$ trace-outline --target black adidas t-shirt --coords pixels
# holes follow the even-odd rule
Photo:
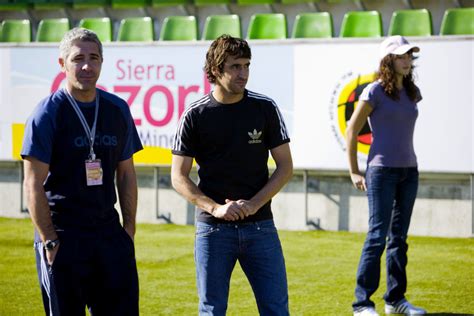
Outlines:
[[[269,154],[269,150],[290,141],[282,115],[274,101],[263,95],[246,90],[242,100],[234,104],[220,104],[213,98],[212,93],[193,103],[186,109],[179,122],[172,150],[172,154],[194,157],[198,165],[199,182],[198,186],[204,194],[220,204],[225,204],[225,200],[251,199],[268,181],[269,173],[267,165]],[[258,221],[272,218],[270,201],[255,214],[246,218],[242,222]],[[197,220],[207,222],[223,222],[203,210],[197,208]]]
[[[26,124],[24,141],[21,153],[23,157],[30,156],[48,164],[50,171],[44,185],[52,215],[53,223],[57,229],[65,229],[73,227],[98,227],[118,220],[118,215],[113,205],[117,202],[114,179],[117,166],[119,162],[131,158],[134,153],[142,149],[141,143],[126,102],[114,95],[98,89],[99,97],[99,108],[94,149],[97,158],[101,160],[101,166],[103,170],[103,184],[96,186],[87,186],[85,168],[85,162],[89,154],[89,142],[83,127],[76,113],[66,97],[64,90],[59,90],[40,102]],[[78,104],[90,127],[92,127],[95,113],[95,102]]]

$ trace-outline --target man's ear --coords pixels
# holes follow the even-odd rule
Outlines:
[[[60,66],[62,72],[65,72],[66,71],[65,62],[63,58],[61,56],[58,60],[58,62]]]
[[[219,69],[217,68],[219,67],[212,67],[211,71],[213,75],[217,78],[220,78],[221,77],[221,73]]]

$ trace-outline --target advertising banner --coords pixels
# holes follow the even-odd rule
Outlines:
[[[373,80],[379,63],[378,48],[381,39],[349,40],[344,38],[320,41],[251,41],[252,56],[248,89],[272,97],[281,109],[290,133],[291,145],[295,168],[314,170],[347,170],[346,148],[344,135],[347,123],[357,105],[358,98],[365,86]],[[127,101],[145,149],[134,157],[138,164],[169,165],[171,161],[171,141],[179,118],[187,106],[213,89],[202,71],[209,42],[190,44],[157,44],[140,46],[111,44],[104,47],[104,63],[98,84],[100,88],[116,94]],[[424,99],[418,104],[419,116],[415,131],[415,145],[420,171],[466,173],[474,173],[473,100],[473,37],[451,38],[434,37],[412,39],[422,49],[415,63],[416,82]],[[18,160],[23,136],[24,123],[39,101],[64,85],[64,75],[60,71],[58,61],[58,48],[52,45],[10,46],[2,45],[0,51],[0,160]],[[359,163],[364,169],[371,142],[371,129],[367,123],[358,137]]]
[[[345,128],[357,104],[358,98],[365,86],[374,80],[379,61],[378,41],[368,41],[360,43],[347,43],[341,42],[325,45],[303,45],[295,47],[294,57],[295,63],[294,120],[295,124],[292,146],[294,150],[298,167],[306,169],[324,169],[334,170],[347,169],[347,160],[345,136]],[[412,39],[421,49],[415,62],[415,72],[416,84],[420,88],[423,99],[418,103],[419,115],[415,129],[414,144],[420,170],[431,172],[447,172],[474,173],[473,86],[473,39],[457,40],[446,40],[439,37],[435,39]],[[358,138],[358,154],[360,167],[364,170],[371,141],[370,127],[366,123]]]
[[[212,90],[203,70],[208,43],[200,43],[200,45],[138,46],[104,46],[104,63],[98,84],[99,88],[116,94],[127,101],[142,142],[145,148],[134,157],[137,164],[169,165],[171,161],[171,142],[178,120],[188,105]],[[53,46],[37,47],[17,47],[0,49],[2,78],[0,86],[1,131],[0,138],[0,160],[19,160],[25,122],[39,101],[52,92],[64,87],[65,76],[60,70],[58,62],[59,49]],[[280,61],[280,55],[274,54],[274,46],[261,46],[254,49],[255,56],[252,60],[250,79],[247,88],[272,97],[284,113],[290,132],[293,124],[291,116],[293,103],[292,86],[292,63],[286,63],[277,69],[281,75],[275,80],[274,75],[275,67]],[[279,45],[278,52],[292,61],[292,46]]]

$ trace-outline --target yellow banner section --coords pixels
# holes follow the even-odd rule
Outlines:
[[[134,155],[134,163],[140,164],[144,164],[157,165],[155,164],[164,165],[171,165],[172,156],[171,149],[158,147],[144,147],[143,151],[140,151]]]
[[[21,123],[16,123],[12,124],[12,158],[17,160],[21,160],[21,154],[20,156],[24,136],[25,124]]]
[[[172,157],[171,150],[166,148],[156,147],[144,147],[144,149],[134,155],[134,163],[138,164],[155,165],[164,165],[171,166]],[[268,162],[268,166],[271,168],[275,168],[276,166],[275,162],[270,155]],[[192,164],[195,165],[195,160]]]

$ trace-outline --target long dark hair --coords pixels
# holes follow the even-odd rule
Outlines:
[[[231,56],[235,58],[246,58],[251,59],[251,52],[250,48],[248,44],[245,40],[239,38],[235,38],[228,35],[222,35],[214,41],[209,48],[206,57],[206,61],[204,69],[206,73],[208,79],[210,83],[216,83],[216,77],[212,72],[214,67],[215,68],[219,69],[219,73],[222,73],[224,67],[224,63],[227,57]]]
[[[396,86],[396,75],[394,67],[394,62],[397,56],[392,54],[389,54],[383,58],[380,62],[379,70],[376,75],[376,78],[381,81],[381,84],[385,92],[388,96],[394,100],[399,100],[399,91]],[[414,83],[413,72],[414,67],[412,64],[409,74],[403,78],[403,85],[410,100],[416,101],[418,94],[418,89]]]

